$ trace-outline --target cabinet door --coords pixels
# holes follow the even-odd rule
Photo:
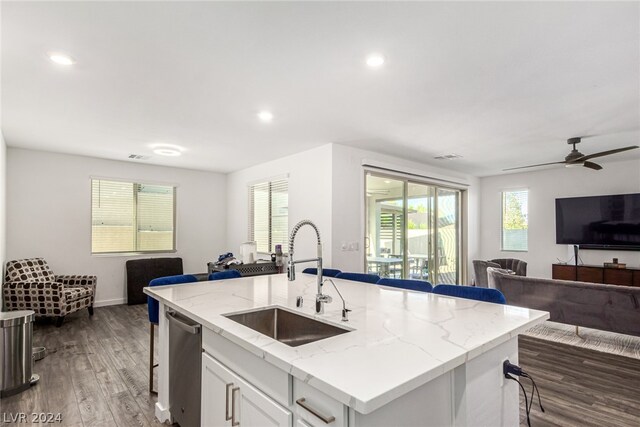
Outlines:
[[[240,386],[239,419],[241,427],[292,427],[292,413],[246,382],[241,380]]]
[[[219,362],[207,354],[203,353],[202,379],[201,418],[202,425],[208,427],[216,427],[220,426],[231,427],[232,421],[236,421],[236,426],[247,427],[292,427],[292,413],[231,371]]]
[[[231,393],[233,388],[239,386],[234,381],[233,374],[214,359],[203,352],[202,359],[202,368],[201,422],[202,426],[213,427],[223,426],[227,427],[231,427],[231,421],[226,419],[231,417]]]

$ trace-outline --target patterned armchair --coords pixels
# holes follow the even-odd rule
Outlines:
[[[89,315],[93,315],[93,305],[97,280],[96,276],[82,275],[54,275],[52,271],[44,259],[40,258],[25,259],[9,261],[6,265],[5,279],[3,285],[3,302],[6,310],[33,310],[36,316],[57,317],[56,325],[61,326],[66,315],[88,307]]]

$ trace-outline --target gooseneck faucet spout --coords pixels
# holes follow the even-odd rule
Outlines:
[[[317,262],[317,284],[316,307],[316,313],[323,313],[324,309],[323,305],[326,300],[322,294],[322,286],[323,282],[322,273],[322,246],[320,233],[316,225],[311,220],[302,220],[295,225],[292,230],[290,235],[288,244],[289,254],[287,274],[289,281],[294,281],[296,277],[295,270],[295,265],[300,263],[313,262]],[[299,230],[306,225],[311,227],[315,230],[317,238],[317,258],[300,260],[294,261],[294,246],[295,238]]]

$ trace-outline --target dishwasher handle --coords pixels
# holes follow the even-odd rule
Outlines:
[[[201,325],[198,324],[192,325],[185,323],[176,317],[176,312],[172,311],[166,311],[166,317],[170,322],[184,331],[191,334],[196,335],[200,333]]]

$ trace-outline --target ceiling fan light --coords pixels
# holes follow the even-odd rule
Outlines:
[[[566,163],[565,166],[567,168],[579,167],[583,166],[583,163],[577,162],[573,163]]]

